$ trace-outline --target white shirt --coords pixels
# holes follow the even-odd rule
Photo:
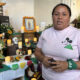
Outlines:
[[[66,61],[68,59],[74,59],[72,60],[77,61],[79,60],[80,50],[80,33],[79,29],[77,29],[71,26],[68,27],[63,30],[56,30],[52,27],[42,32],[41,36],[40,37],[38,42],[37,47],[42,49],[42,52],[47,56],[54,58],[55,60],[59,60]],[[47,80],[80,80],[80,70],[66,70],[63,72],[56,72],[49,68],[47,68],[44,66],[42,66],[42,74],[44,79]],[[71,47],[71,49],[69,48],[64,48],[67,46]],[[65,40],[68,38],[70,40]],[[71,43],[69,42],[72,41]]]

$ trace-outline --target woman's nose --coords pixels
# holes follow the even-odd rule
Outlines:
[[[62,15],[58,15],[58,18],[62,18]]]

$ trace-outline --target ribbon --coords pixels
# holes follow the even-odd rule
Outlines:
[[[36,58],[31,58],[31,59],[34,64],[37,64],[38,62]]]

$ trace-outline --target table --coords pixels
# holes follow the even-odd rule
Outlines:
[[[28,66],[27,65],[27,60],[21,60],[17,62],[6,63],[8,64],[4,63],[5,64],[11,68],[11,70],[7,70],[7,71],[0,72],[0,80],[13,80],[17,78],[22,77],[25,75],[25,70]],[[12,69],[12,65],[15,65],[13,64],[18,64],[19,66],[19,68],[15,70]],[[21,63],[25,63],[25,65],[22,69],[20,66]]]

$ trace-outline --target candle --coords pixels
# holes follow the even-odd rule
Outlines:
[[[22,42],[18,42],[18,48],[22,48]]]
[[[2,33],[3,36],[2,37],[4,40],[5,33]]]
[[[21,33],[24,33],[24,26],[22,26],[21,29]]]
[[[35,36],[33,41],[36,42],[37,42],[37,38]]]
[[[11,39],[8,39],[7,42],[7,46],[11,46]]]
[[[32,78],[31,80],[38,80],[36,78]]]
[[[36,32],[39,32],[39,26],[36,26]]]
[[[0,34],[0,38],[1,37],[4,35]]]
[[[28,51],[28,55],[31,55],[32,54],[32,50],[30,48]]]
[[[5,57],[5,62],[8,62],[9,63],[11,59],[10,56],[6,56],[8,57]]]
[[[25,42],[25,43],[29,41],[26,37]]]

